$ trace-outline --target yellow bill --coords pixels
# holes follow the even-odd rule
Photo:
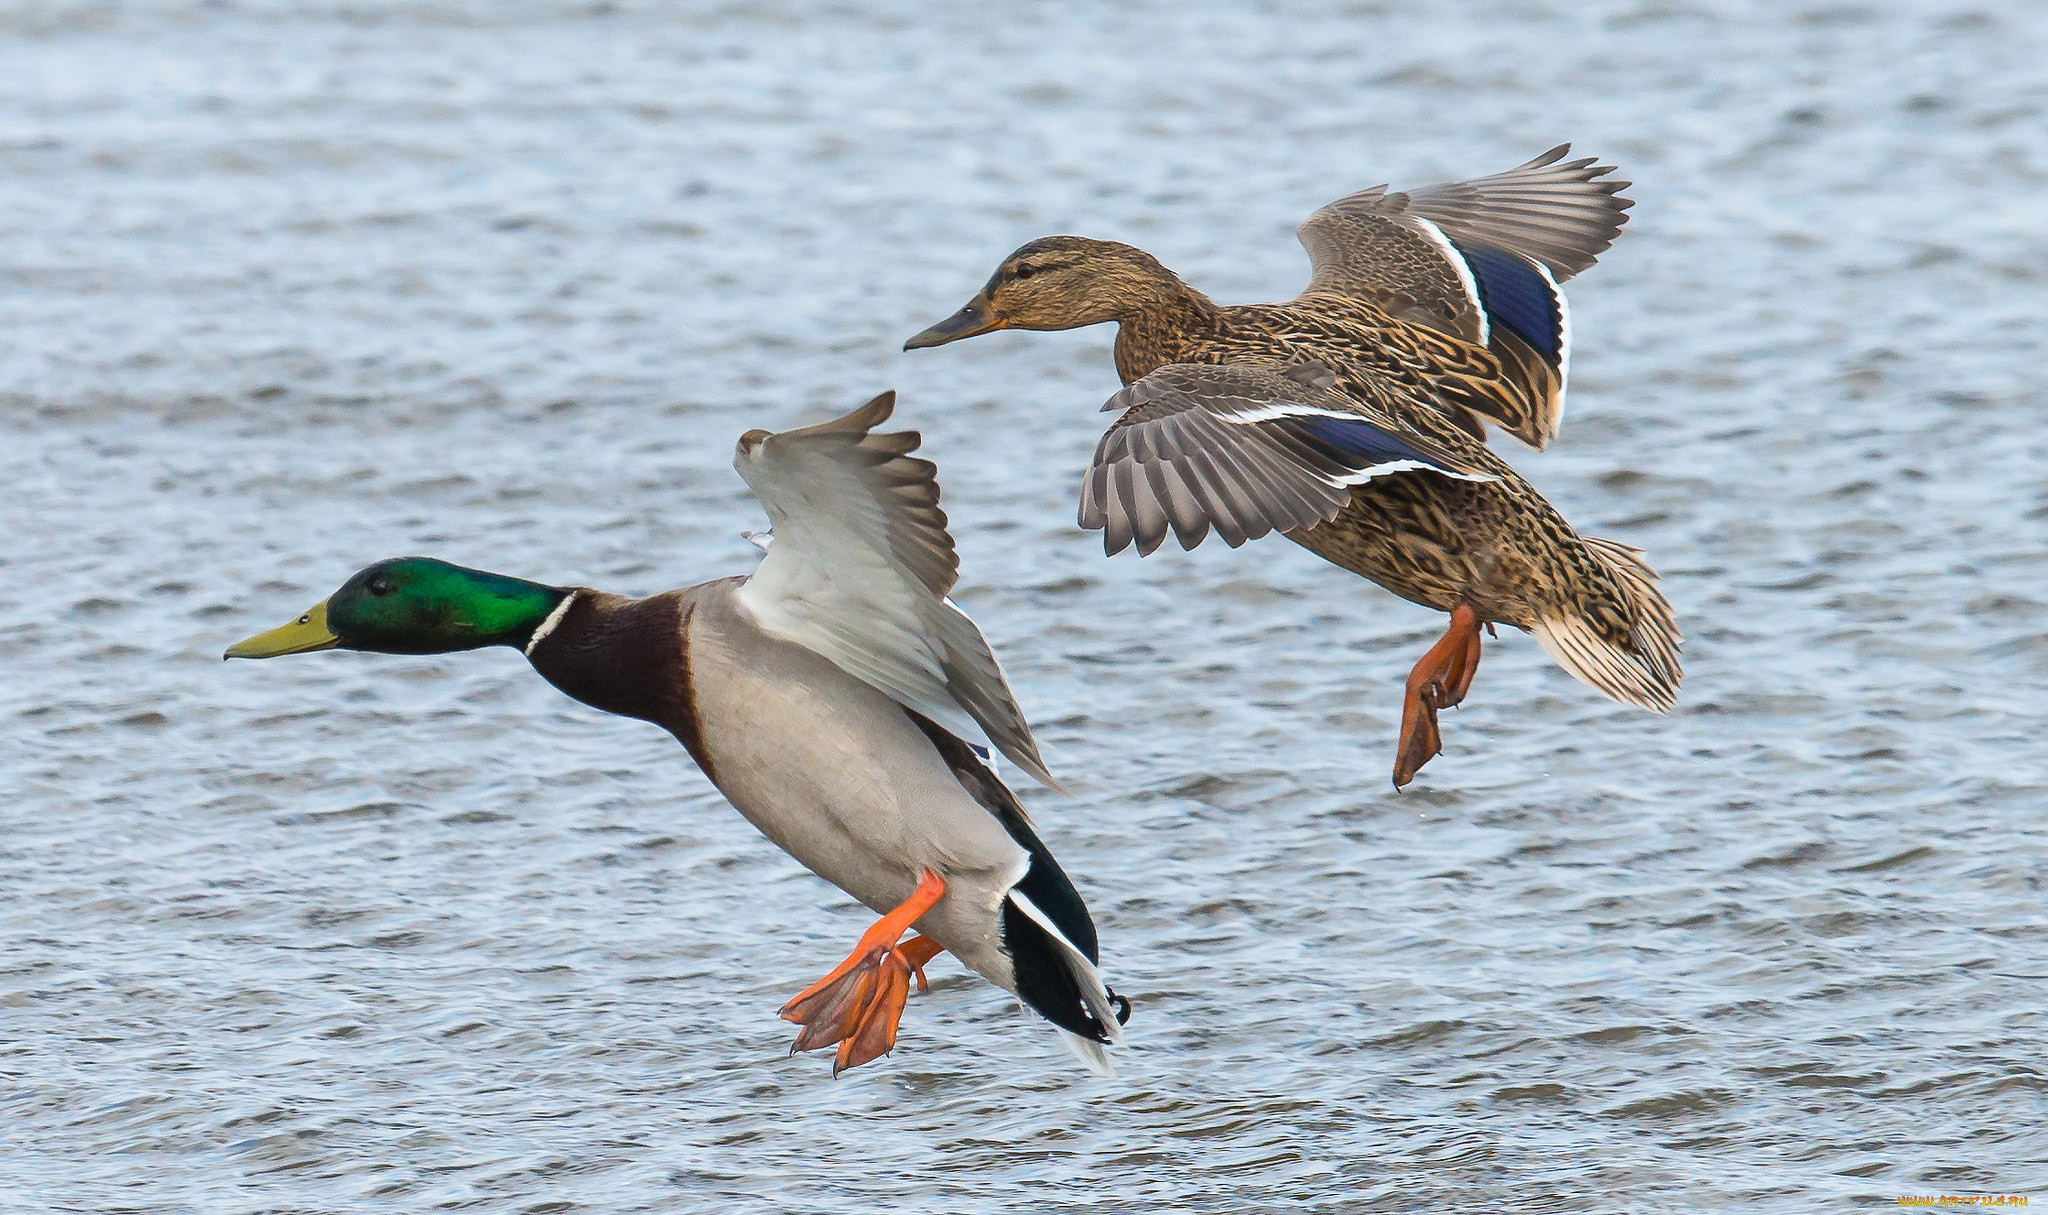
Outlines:
[[[241,641],[225,650],[224,659],[243,658],[257,659],[330,649],[339,645],[339,639],[327,626],[327,602],[323,601],[292,622]]]

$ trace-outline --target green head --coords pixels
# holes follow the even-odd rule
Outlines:
[[[250,638],[227,649],[224,658],[264,658],[336,648],[392,654],[428,654],[456,652],[503,644],[523,647],[570,591],[420,557],[383,560],[358,572],[328,598],[288,624]]]

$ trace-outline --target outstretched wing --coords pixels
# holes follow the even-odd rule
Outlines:
[[[1618,235],[1633,201],[1618,194],[1631,183],[1603,179],[1615,169],[1587,158],[1565,161],[1569,143],[1499,175],[1393,193],[1379,185],[1323,206],[1297,230],[1315,272],[1306,293],[1338,294],[1368,299],[1402,320],[1425,324],[1490,349],[1536,407],[1534,425],[1514,428],[1517,437],[1539,449],[1553,435],[1561,415],[1569,365],[1569,312],[1558,284],[1591,266]]]
[[[1619,196],[1631,183],[1625,180],[1604,180],[1616,167],[1596,164],[1593,156],[1564,161],[1571,148],[1567,142],[1515,168],[1480,179],[1434,185],[1407,192],[1407,214],[1436,224],[1453,243],[1464,248],[1485,247],[1541,263],[1559,283],[1590,268],[1618,236],[1634,200]]]
[[[1470,480],[1494,480],[1433,442],[1386,419],[1372,418],[1334,388],[1334,375],[1320,362],[1307,362],[1280,369],[1259,366],[1174,364],[1162,367],[1115,394],[1103,408],[1126,411],[1103,437],[1083,484],[1078,521],[1083,529],[1104,531],[1105,552],[1113,555],[1135,541],[1141,556],[1158,549],[1170,528],[1184,549],[1193,549],[1213,527],[1232,548],[1275,531],[1294,531],[1330,521],[1350,502],[1352,487],[1378,476],[1424,471]]]
[[[1035,779],[1057,789],[1000,667],[979,628],[944,597],[956,580],[958,563],[931,462],[910,456],[922,439],[917,432],[872,433],[894,411],[893,391],[834,421],[786,432],[749,431],[739,442],[734,465],[767,510],[775,540],[738,595],[764,630],[814,651],[860,680],[966,739],[982,734]]]

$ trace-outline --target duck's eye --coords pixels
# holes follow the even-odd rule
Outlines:
[[[1031,278],[1036,273],[1038,268],[1029,264],[1021,264],[1014,270],[1014,277],[1020,280]]]
[[[394,584],[388,579],[383,577],[372,578],[367,588],[373,596],[381,597],[390,594],[396,589]]]

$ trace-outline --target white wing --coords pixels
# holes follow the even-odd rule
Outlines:
[[[818,653],[852,675],[964,739],[982,735],[1040,782],[1057,789],[991,649],[976,624],[944,598],[956,580],[958,563],[931,462],[909,456],[922,442],[917,432],[871,433],[894,412],[893,391],[834,421],[787,432],[750,431],[739,440],[734,466],[767,510],[775,538],[760,566],[739,592],[740,601],[765,631]]]

